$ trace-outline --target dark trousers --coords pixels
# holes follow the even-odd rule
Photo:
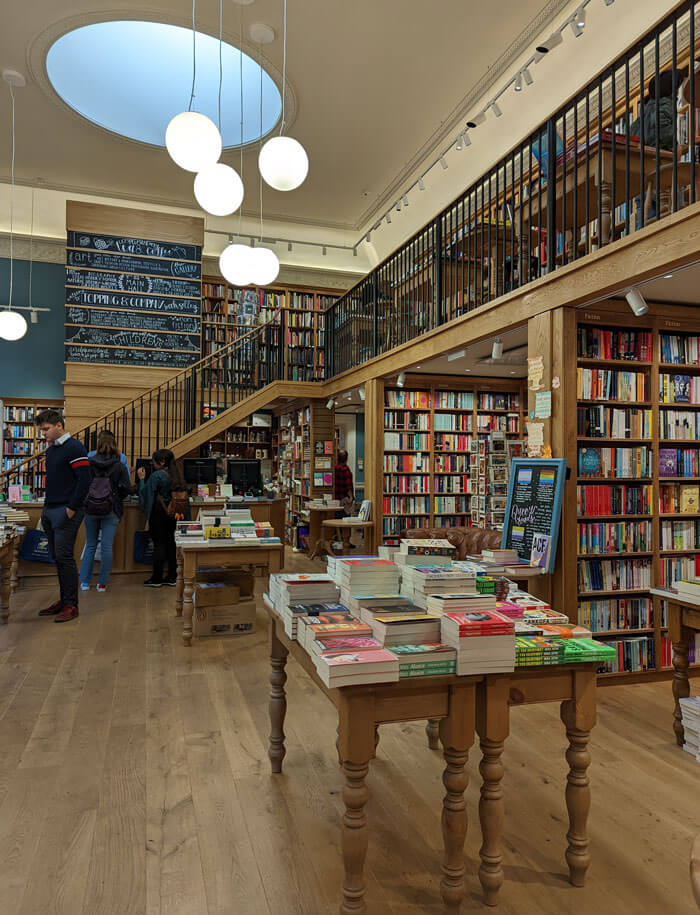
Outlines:
[[[175,580],[177,573],[177,567],[175,537],[176,522],[174,518],[169,517],[160,504],[156,503],[152,510],[149,521],[149,529],[153,543],[153,580],[162,582],[165,563],[167,559],[168,571],[167,579]]]
[[[78,573],[74,553],[76,537],[84,516],[83,509],[76,512],[72,518],[68,518],[65,506],[51,507],[45,506],[42,515],[42,527],[47,536],[50,554],[56,563],[60,592],[60,599],[65,606],[78,606]]]

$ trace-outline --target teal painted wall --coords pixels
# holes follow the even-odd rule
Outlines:
[[[50,308],[51,312],[40,312],[37,324],[28,323],[28,331],[20,341],[10,342],[0,339],[0,397],[64,398],[62,383],[65,377],[64,354],[64,301],[65,267],[60,264],[34,262],[32,270],[32,304]],[[13,305],[28,306],[29,262],[14,260]],[[9,291],[9,259],[0,258],[0,306],[7,307]],[[21,312],[29,321],[29,313]]]

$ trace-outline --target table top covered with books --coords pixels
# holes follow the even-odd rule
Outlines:
[[[500,824],[503,812],[500,757],[508,731],[509,705],[559,700],[571,750],[567,804],[570,818],[567,857],[571,882],[580,886],[589,863],[586,830],[588,804],[587,755],[582,753],[595,720],[595,667],[612,650],[591,640],[589,632],[524,592],[510,587],[506,601],[502,592],[509,584],[471,569],[453,567],[448,541],[440,541],[432,557],[424,549],[417,561],[403,541],[395,562],[375,557],[328,557],[328,574],[272,574],[265,602],[269,612],[271,645],[270,754],[273,772],[280,772],[284,755],[285,663],[290,652],[337,707],[339,715],[339,753],[345,776],[343,836],[345,875],[341,913],[364,912],[362,868],[367,842],[364,806],[368,792],[364,782],[377,741],[376,728],[383,723],[427,719],[440,733],[446,766],[443,823],[445,854],[441,891],[447,910],[457,912],[464,893],[463,847],[466,830],[464,767],[475,730],[479,733],[485,762],[480,815],[484,841],[479,874],[487,903],[494,904],[503,878],[500,849]]]

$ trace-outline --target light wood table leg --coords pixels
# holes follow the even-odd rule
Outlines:
[[[611,185],[605,181],[601,181],[600,187],[601,189],[601,209],[599,231],[599,243],[600,247],[609,244],[610,240],[611,226],[611,210],[612,206]]]
[[[425,730],[426,732],[429,750],[440,750],[439,733],[439,719],[428,719]]]
[[[564,701],[561,706],[561,719],[565,726],[569,745],[566,751],[566,759],[569,766],[566,791],[566,803],[569,817],[568,844],[565,857],[568,864],[571,884],[580,888],[584,885],[586,872],[590,864],[589,842],[587,832],[587,822],[590,805],[590,789],[587,771],[590,763],[590,755],[587,749],[591,730],[596,720],[596,676],[594,672],[581,671],[574,674],[575,688],[574,698]]]
[[[682,747],[685,741],[680,702],[680,698],[688,698],[690,691],[688,673],[689,665],[688,656],[689,648],[687,636],[682,627],[682,611],[680,605],[669,602],[669,634],[672,644],[673,657],[672,661],[673,669],[672,689],[674,698],[673,727],[677,744]]]
[[[181,617],[183,612],[183,592],[184,588],[183,569],[183,555],[181,550],[177,550],[177,571],[176,594],[175,606],[176,612],[176,616]]]
[[[339,750],[344,774],[343,799],[345,807],[342,823],[342,848],[344,867],[343,897],[340,906],[340,915],[366,915],[365,886],[363,873],[368,843],[368,829],[365,807],[369,793],[365,780],[369,770],[369,763],[375,748],[374,700],[372,696],[341,697],[339,704]]]
[[[495,907],[504,878],[502,866],[501,839],[504,810],[504,796],[502,785],[504,770],[501,757],[509,730],[509,682],[507,678],[488,678],[477,687],[476,728],[479,735],[482,758],[479,766],[482,782],[479,805],[479,813],[482,835],[480,855],[479,879],[484,892],[484,903]]]
[[[271,764],[271,770],[274,775],[282,772],[282,763],[286,752],[284,726],[287,707],[285,685],[287,678],[285,667],[287,662],[288,652],[286,647],[279,639],[276,632],[276,621],[270,618],[270,687],[269,706],[270,728],[268,754]]]
[[[2,562],[0,569],[0,623],[7,624],[9,619],[11,587],[11,567],[10,558],[8,555]]]
[[[188,647],[191,646],[192,638],[192,620],[194,608],[193,598],[195,566],[195,554],[187,550],[183,555],[182,561],[183,569],[182,573],[183,577],[183,603],[182,607],[183,627],[183,644]]]
[[[464,794],[469,779],[465,769],[469,751],[474,739],[475,711],[475,687],[471,684],[459,684],[450,688],[449,715],[440,721],[439,730],[446,765],[443,775],[443,781],[446,791],[443,801],[442,826],[444,845],[443,874],[441,882],[441,893],[446,912],[458,915],[465,894],[464,877],[465,870],[464,849],[467,830],[467,812]]]
[[[19,537],[16,537],[13,542],[11,566],[11,576],[10,580],[11,588],[11,593],[13,593],[17,590],[19,582],[18,579],[18,567],[19,541]]]

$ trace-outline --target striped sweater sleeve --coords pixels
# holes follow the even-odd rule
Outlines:
[[[69,461],[74,480],[73,490],[67,505],[72,511],[76,511],[83,507],[90,486],[92,475],[86,450],[80,442],[74,439],[71,443],[73,452]]]

